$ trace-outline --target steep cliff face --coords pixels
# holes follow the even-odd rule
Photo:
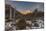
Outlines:
[[[5,17],[6,19],[9,18],[10,14],[10,8],[11,6],[7,4],[5,4]]]
[[[15,10],[11,5],[7,4],[5,4],[5,21],[13,21],[13,20],[15,16],[15,12],[16,8]]]

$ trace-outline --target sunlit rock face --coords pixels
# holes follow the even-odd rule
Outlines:
[[[32,11],[28,10],[27,10],[20,11],[21,14],[26,15],[30,13],[32,13]]]

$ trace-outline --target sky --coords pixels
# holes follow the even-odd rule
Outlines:
[[[40,2],[41,3],[35,2],[29,2],[17,1],[7,1],[4,3],[9,4],[13,7],[17,9],[16,10],[25,12],[23,11],[32,11],[33,12],[37,7],[38,11],[44,11],[44,4]]]

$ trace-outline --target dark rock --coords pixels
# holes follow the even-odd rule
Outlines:
[[[39,26],[36,22],[34,25],[35,27],[39,27]]]

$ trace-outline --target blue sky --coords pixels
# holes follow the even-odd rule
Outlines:
[[[37,7],[38,9],[38,11],[43,11],[44,9],[44,4],[43,3],[33,2],[24,2],[20,1],[22,2],[18,1],[12,1],[8,2],[8,1],[6,2],[12,6],[12,7],[16,8],[16,10],[20,11],[25,10],[29,10],[34,11]]]

